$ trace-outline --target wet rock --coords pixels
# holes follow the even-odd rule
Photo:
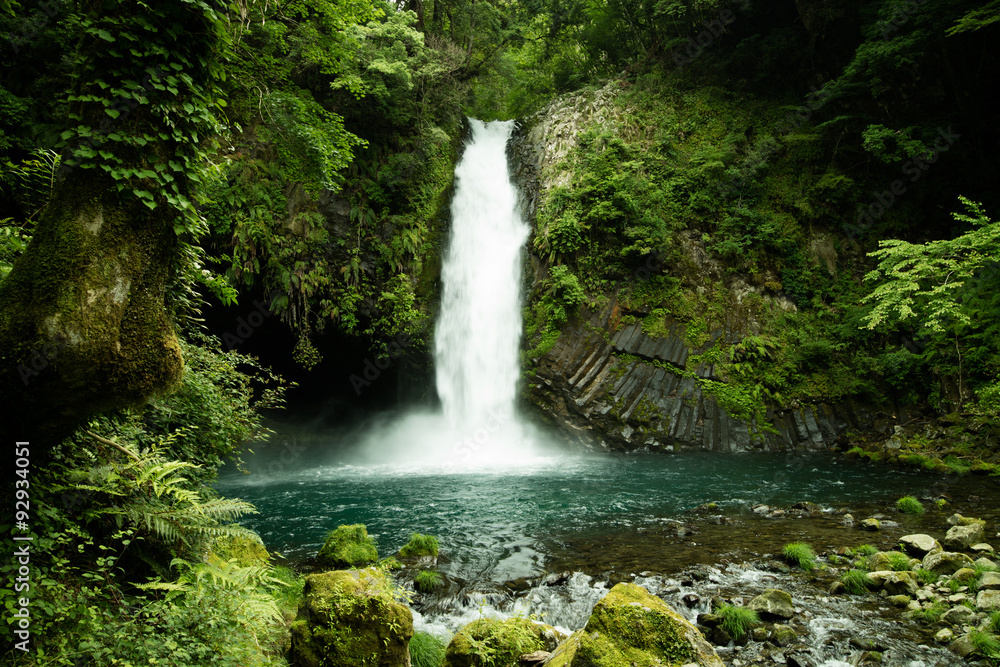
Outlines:
[[[892,569],[889,555],[884,552],[878,552],[870,556],[867,561],[868,569],[872,571],[883,571]]]
[[[959,525],[964,517],[957,513],[955,513],[949,517],[946,521],[951,526]]]
[[[976,646],[967,635],[958,638],[949,645],[949,649],[964,659],[976,651]]]
[[[983,572],[979,581],[979,588],[982,590],[996,590],[1000,589],[1000,572],[994,572],[986,571],[988,572]]]
[[[710,628],[710,630],[706,637],[711,644],[722,647],[727,646],[732,642],[734,642],[734,638],[726,631],[721,627],[717,627]]]
[[[997,564],[993,560],[983,557],[981,557],[975,560],[974,565],[984,570],[997,569]]]
[[[897,595],[892,595],[888,598],[888,602],[893,606],[899,608],[908,608],[911,601],[911,599],[908,595],[902,594]]]
[[[753,641],[758,642],[763,642],[767,640],[768,636],[768,631],[766,627],[762,626],[758,626],[753,628],[751,635]]]
[[[987,543],[981,542],[971,546],[971,551],[976,552],[980,554],[994,554],[994,547]]]
[[[854,637],[849,640],[849,644],[856,649],[863,651],[884,651],[884,647],[875,640],[867,637]]]
[[[488,640],[493,651],[495,661],[502,664],[516,663],[527,647],[532,652],[553,650],[566,636],[551,626],[535,623],[528,619],[515,617],[502,620],[491,618],[482,618],[464,626],[456,634],[446,648],[445,663],[448,667],[472,667],[481,663],[476,646]],[[532,645],[525,647],[522,642],[527,638]]]
[[[871,531],[876,531],[880,530],[881,525],[878,519],[872,518],[868,518],[860,521],[860,528],[864,530]]]
[[[845,514],[842,519],[842,525],[848,528],[852,528],[855,524],[854,517],[850,514]]]
[[[393,599],[388,592],[390,585],[384,572],[371,568],[363,570],[332,571],[306,576],[298,617],[291,625],[291,662],[298,667],[353,667],[370,662],[387,667],[402,667],[410,665],[408,643],[413,634],[412,614],[409,608]],[[331,604],[331,600],[345,600],[345,604]]]
[[[992,611],[1000,609],[1000,590],[984,590],[979,592],[976,601],[977,608],[984,611]]]
[[[711,628],[718,627],[722,622],[722,618],[718,614],[710,613],[700,613],[697,618],[697,623],[699,626],[703,626],[707,628]]]
[[[609,667],[632,664],[663,664],[696,665],[700,667],[724,667],[723,663],[698,630],[664,602],[638,585],[622,583],[617,585],[596,605],[585,627],[574,633],[555,650],[547,663],[547,667]]]
[[[978,523],[974,523],[969,525],[956,525],[949,529],[945,537],[944,543],[947,548],[954,549],[969,549],[974,544],[980,543],[984,537],[984,529],[982,525]]]
[[[845,584],[838,580],[833,582],[829,587],[828,592],[832,595],[838,595],[845,594],[847,589]]]
[[[689,593],[684,595],[681,599],[685,606],[692,608],[696,606],[700,602],[700,598],[697,594]]]
[[[798,641],[798,636],[794,629],[787,625],[776,624],[771,628],[770,640],[782,648],[790,646]]]
[[[761,515],[765,515],[769,514],[771,510],[771,506],[760,504],[762,505],[756,505],[751,508],[754,513]]]
[[[788,654],[786,663],[787,667],[817,667],[818,664],[816,660],[807,654],[794,654],[789,656]]]
[[[784,619],[790,619],[796,614],[792,602],[792,598],[790,594],[784,591],[777,589],[769,588],[759,595],[752,599],[748,606],[750,608],[762,615]]]
[[[531,653],[520,656],[519,664],[525,667],[541,667],[551,655],[551,653],[547,651],[543,651],[539,650]]]
[[[890,595],[914,595],[919,588],[915,573],[907,571],[877,571],[869,573],[869,577],[872,581],[876,588],[884,590]]]
[[[547,586],[556,586],[565,584],[569,579],[573,573],[566,571],[559,573],[551,573],[543,577],[541,584]]]
[[[974,611],[963,605],[958,605],[948,610],[941,618],[942,621],[950,625],[960,626],[972,622],[976,615]]]
[[[942,643],[947,643],[953,640],[954,634],[952,630],[948,628],[943,628],[935,634],[935,640]]]
[[[912,534],[901,537],[899,541],[903,551],[912,556],[923,558],[927,554],[934,551],[943,551],[942,544],[928,534]]]
[[[973,561],[969,556],[959,553],[942,551],[929,553],[922,559],[922,567],[927,570],[939,575],[944,574],[951,574],[964,567],[969,567],[973,565]]]

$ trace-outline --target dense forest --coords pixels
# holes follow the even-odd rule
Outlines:
[[[428,377],[452,180],[470,117],[537,126],[567,98],[593,100],[593,110],[535,201],[522,359],[527,377],[573,319],[616,298],[651,336],[678,321],[698,359],[719,369],[706,388],[729,411],[763,426],[771,409],[824,401],[857,400],[902,425],[920,424],[896,459],[944,473],[1000,471],[1000,292],[997,160],[1000,144],[993,87],[1000,72],[1000,2],[965,0],[522,0],[302,1],[273,2],[0,0],[0,415],[6,435],[3,540],[8,554],[21,547],[15,536],[32,534],[31,652],[9,649],[4,663],[37,665],[282,664],[303,581],[293,570],[271,565],[258,536],[234,522],[255,508],[211,489],[220,465],[270,434],[265,416],[332,367],[351,370],[365,357],[387,361],[402,383]],[[18,592],[3,588],[5,646],[16,643]],[[17,530],[11,507],[31,490],[30,529]],[[877,460],[876,435],[857,433],[850,451]],[[252,333],[266,321],[281,349],[253,346]],[[4,559],[4,582],[14,582],[16,560]]]

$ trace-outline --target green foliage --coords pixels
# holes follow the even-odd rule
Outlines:
[[[432,592],[443,585],[443,579],[439,572],[431,570],[422,570],[414,576],[414,586],[419,592],[428,593]]]
[[[940,577],[936,574],[923,568],[918,568],[916,571],[917,579],[923,584],[932,584],[937,582]]]
[[[874,585],[867,572],[863,570],[852,569],[841,576],[841,581],[844,585],[848,593],[856,595],[862,595],[867,593]]]
[[[740,607],[727,604],[721,604],[715,612],[722,618],[721,627],[734,639],[738,641],[750,631],[755,626],[760,623],[760,618],[756,611],[745,607]]]
[[[911,496],[906,496],[899,498],[896,502],[896,506],[899,511],[906,514],[921,514],[925,512],[925,508],[919,500]]]
[[[413,533],[407,544],[402,547],[399,552],[400,557],[406,558],[424,556],[437,556],[439,552],[439,546],[438,539],[434,536],[417,533]]]
[[[855,548],[854,551],[856,555],[865,557],[874,555],[879,552],[877,548],[872,545],[868,544],[862,544]]]
[[[464,627],[456,638],[461,638],[463,646],[476,665],[484,667],[504,667],[516,663],[521,655],[542,649],[544,645],[540,639],[533,623],[529,619],[515,617],[502,620],[482,618]]]
[[[813,549],[809,544],[802,542],[795,542],[784,545],[783,549],[783,557],[789,563],[794,564],[807,571],[812,571],[815,567],[816,555]]]
[[[378,558],[377,547],[374,539],[368,535],[366,527],[362,524],[340,525],[328,534],[317,556],[317,560],[323,565],[337,568],[352,567],[361,567],[376,562]]]
[[[409,642],[409,649],[412,667],[440,667],[444,664],[446,643],[437,637],[429,633],[417,630]]]
[[[968,634],[968,638],[976,649],[978,653],[992,660],[1000,659],[1000,640],[995,635],[983,630],[976,628],[972,628]]]
[[[888,560],[889,569],[895,571],[912,571],[911,559],[907,554],[896,551],[885,552]]]

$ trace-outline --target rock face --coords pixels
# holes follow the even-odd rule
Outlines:
[[[546,663],[547,667],[618,667],[622,665],[697,665],[701,667],[723,667],[723,663],[698,630],[664,602],[638,585],[619,583],[595,607],[587,625],[561,644]]]
[[[752,599],[748,606],[751,609],[765,616],[787,619],[794,617],[795,611],[792,602],[792,598],[789,593],[776,589],[766,589],[764,592]]]
[[[639,323],[622,323],[623,310],[614,299],[603,311],[581,312],[576,320],[566,325],[552,349],[538,359],[525,391],[528,401],[571,442],[587,448],[620,451],[648,450],[653,451],[699,450],[733,452],[753,450],[822,449],[833,445],[848,428],[863,429],[871,419],[867,412],[850,404],[824,405],[785,411],[769,410],[767,418],[775,433],[731,416],[706,387],[721,381],[711,365],[688,363],[694,351],[685,343],[683,327],[674,326],[665,337],[652,337],[643,332]]]
[[[475,667],[483,663],[482,657],[487,652],[496,664],[516,664],[522,655],[552,651],[567,636],[550,626],[536,623],[524,618],[511,618],[504,620],[484,618],[466,625],[453,637],[446,650],[444,667]]]
[[[950,528],[945,537],[945,546],[951,549],[969,549],[974,545],[983,541],[984,537],[984,529],[982,524],[978,523],[973,523],[968,525],[956,525]]]
[[[297,667],[356,667],[363,664],[375,667],[410,667],[408,644],[413,634],[412,615],[408,607],[394,600],[389,592],[389,585],[385,573],[371,568],[365,570],[327,572],[309,575],[306,579],[298,615],[291,627],[291,641],[290,662]]]
[[[942,551],[943,549],[940,543],[935,539],[929,535],[923,534],[913,534],[900,537],[900,545],[903,551],[912,556],[920,558],[933,551]]]

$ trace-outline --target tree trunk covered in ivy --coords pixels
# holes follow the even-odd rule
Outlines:
[[[196,239],[204,226],[192,202],[205,160],[205,144],[215,133],[213,81],[220,74],[219,55],[225,45],[225,19],[201,0],[176,0],[151,6],[128,0],[113,3],[85,2],[81,22],[84,33],[76,58],[74,94],[70,95],[62,174],[30,245],[0,287],[0,404],[5,426],[14,437],[54,442],[96,411],[139,402],[156,393],[170,390],[180,379],[184,363],[165,300],[172,277],[182,270],[178,252],[184,239]]]

